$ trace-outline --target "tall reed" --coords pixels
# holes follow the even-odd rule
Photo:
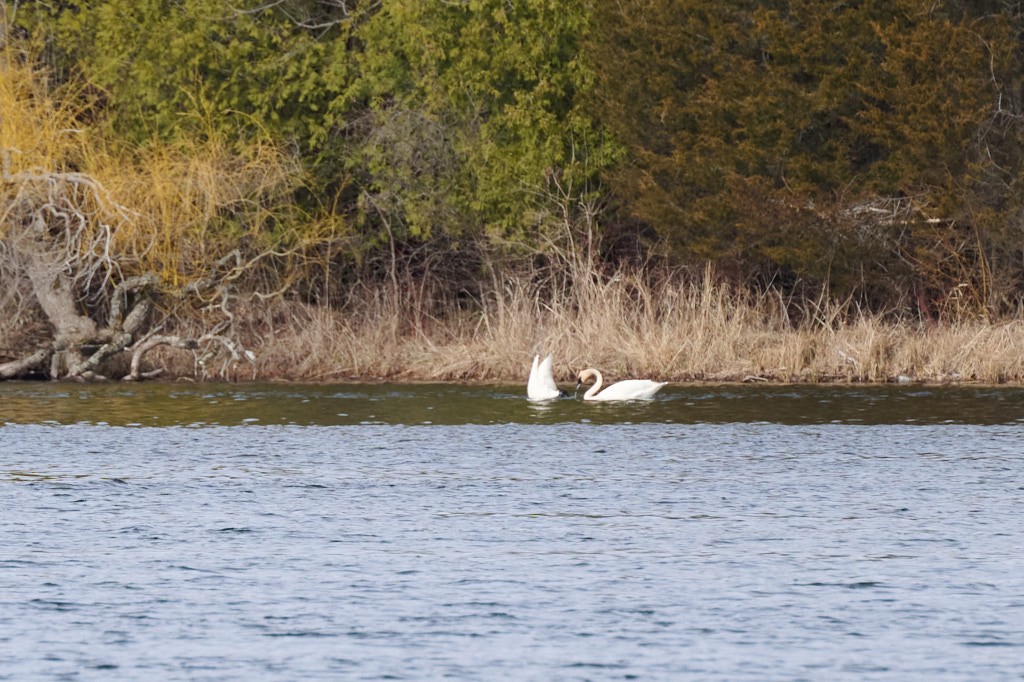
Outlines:
[[[577,371],[590,365],[600,368],[608,378],[645,377],[671,381],[868,382],[906,381],[1003,383],[1024,381],[1024,322],[928,324],[891,320],[834,303],[805,308],[795,320],[777,295],[753,296],[724,284],[709,270],[700,278],[685,280],[626,271],[605,278],[593,273],[564,288],[538,287],[529,273],[507,279],[501,289],[487,292],[470,311],[448,301],[438,305],[415,294],[415,287],[386,285],[362,289],[339,308],[292,306],[265,313],[257,353],[261,376],[314,381],[385,379],[432,381],[466,380],[515,383],[525,381],[533,354],[554,352],[557,380],[571,383]]]

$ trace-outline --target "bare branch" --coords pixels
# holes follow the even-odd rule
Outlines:
[[[136,381],[146,376],[141,371],[141,361],[144,355],[152,349],[161,345],[168,345],[187,350],[194,350],[199,347],[198,342],[192,339],[185,339],[172,335],[154,335],[136,344],[132,350],[132,354],[129,373],[123,380],[128,381]]]
[[[52,348],[42,348],[27,356],[18,360],[0,364],[0,379],[10,379],[24,376],[34,370],[40,368],[45,365],[53,354]]]

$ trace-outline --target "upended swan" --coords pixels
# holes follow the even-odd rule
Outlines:
[[[653,399],[655,395],[668,382],[658,382],[642,379],[623,380],[610,385],[602,391],[603,379],[602,374],[597,369],[590,368],[579,371],[577,387],[594,378],[595,382],[584,394],[584,400],[595,401],[613,401]]]
[[[534,357],[527,385],[527,395],[530,400],[539,401],[554,399],[564,395],[558,388],[554,380],[552,367],[554,358],[550,354],[541,361],[538,354]]]

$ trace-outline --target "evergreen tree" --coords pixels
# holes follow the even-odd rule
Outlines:
[[[679,257],[697,262],[709,258],[737,273],[861,292],[868,300],[890,302],[904,290],[954,287],[972,256],[963,250],[964,226],[979,227],[984,205],[998,212],[1017,201],[1010,187],[1021,167],[1016,136],[1018,103],[1020,20],[1009,3],[934,3],[861,1],[826,5],[808,0],[704,3],[693,0],[628,0],[594,5],[595,30],[588,50],[598,78],[593,111],[627,147],[628,161],[611,175],[613,186],[629,211],[654,226]]]

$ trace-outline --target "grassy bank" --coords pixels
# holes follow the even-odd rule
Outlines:
[[[751,297],[706,278],[699,284],[665,282],[654,284],[624,274],[601,282],[590,278],[587,285],[562,295],[542,295],[521,281],[478,301],[476,310],[461,310],[453,304],[436,308],[415,295],[385,287],[363,291],[338,309],[288,305],[249,319],[258,377],[306,381],[392,380],[525,382],[533,353],[554,353],[556,379],[570,383],[579,369],[593,365],[611,379],[642,377],[673,381],[862,382],[890,381],[1012,383],[1024,381],[1024,325],[1021,321],[936,323],[900,322],[854,312],[841,306],[804,306],[797,321],[777,296]]]
[[[391,284],[358,289],[335,308],[282,301],[249,304],[236,312],[243,342],[256,359],[200,368],[189,351],[164,347],[147,356],[146,369],[165,368],[162,379],[217,378],[325,382],[390,380],[524,383],[534,353],[554,353],[556,380],[569,384],[582,367],[599,367],[609,380],[638,377],[680,382],[831,382],[1024,383],[1024,322],[969,320],[921,323],[856,313],[847,307],[806,305],[795,313],[776,295],[750,296],[708,279],[696,284],[664,282],[652,284],[632,276],[618,276],[558,294],[540,293],[524,280],[470,302],[440,301]],[[0,348],[26,350],[44,322],[7,319],[0,327]]]

